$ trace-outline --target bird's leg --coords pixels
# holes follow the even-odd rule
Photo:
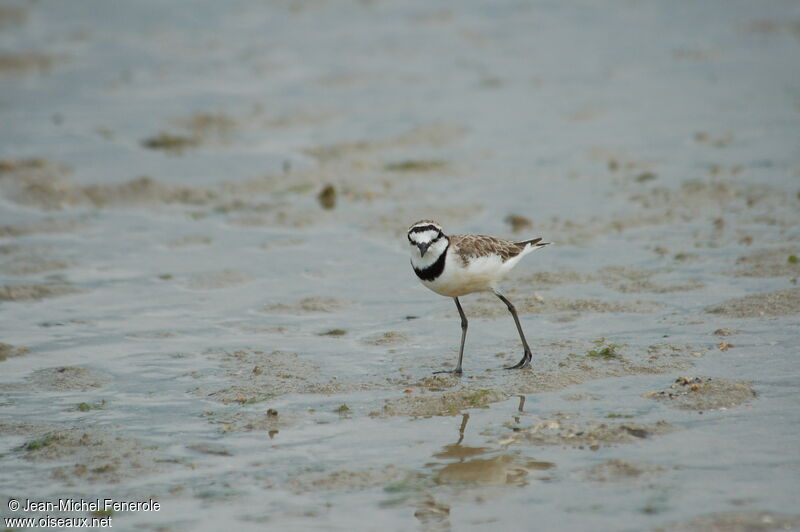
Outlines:
[[[453,297],[461,318],[461,327],[462,331],[458,362],[456,368],[453,370],[438,371],[434,373],[451,373],[460,375],[462,372],[462,361],[468,322],[459,301],[457,297]]]
[[[504,369],[521,369],[529,366],[532,358],[532,354],[525,337],[515,308],[511,302],[499,292],[495,291],[496,296],[505,303],[514,320],[522,342],[524,350],[523,358],[516,364]]]
[[[464,438],[465,431],[469,418],[469,413],[464,413],[462,416],[462,421],[459,430],[459,439],[455,445],[460,446]]]

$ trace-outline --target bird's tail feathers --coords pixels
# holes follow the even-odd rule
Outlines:
[[[522,248],[527,247],[529,244],[531,248],[536,249],[549,245],[552,242],[541,242],[542,237],[534,239],[516,242],[514,243]]]

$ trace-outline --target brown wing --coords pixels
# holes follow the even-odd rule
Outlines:
[[[470,262],[471,260],[493,254],[499,255],[504,262],[518,255],[524,248],[527,242],[523,243],[516,243],[503,239],[495,237],[483,235],[453,235],[448,237],[457,255],[458,254],[465,264]]]

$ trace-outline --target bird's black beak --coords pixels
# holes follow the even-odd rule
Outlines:
[[[426,243],[420,243],[416,245],[419,249],[422,258],[431,244],[430,242]]]

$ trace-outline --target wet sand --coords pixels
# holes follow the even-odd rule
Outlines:
[[[800,530],[797,369],[800,303],[800,166],[796,64],[800,13],[791,1],[757,5],[739,2],[615,5],[517,4],[333,3],[303,0],[271,4],[202,2],[186,14],[153,3],[15,4],[0,7],[0,118],[0,373],[0,496],[46,502],[64,498],[158,500],[160,512],[115,512],[114,527],[162,530],[521,530],[535,519],[537,530]],[[432,372],[455,367],[460,331],[455,305],[420,286],[408,264],[404,231],[418,218],[435,218],[451,233],[476,232],[518,239],[541,236],[555,244],[521,261],[503,287],[516,306],[535,356],[529,370],[505,371],[523,352],[506,306],[489,293],[461,298],[470,322],[462,377]],[[1,517],[44,515],[7,511]]]

